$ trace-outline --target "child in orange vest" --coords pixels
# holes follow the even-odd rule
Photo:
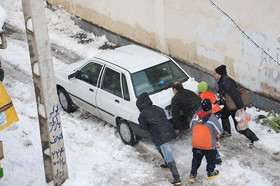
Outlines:
[[[197,113],[193,117],[190,123],[190,128],[192,131],[192,142],[193,150],[192,148],[193,156],[191,170],[189,181],[191,182],[195,182],[197,175],[197,171],[201,164],[203,158],[205,155],[207,163],[206,168],[208,178],[211,179],[219,175],[219,171],[215,170],[216,166],[216,156],[217,152],[216,147],[216,143],[217,135],[221,134],[223,130],[216,116],[211,112],[212,108],[212,102],[208,99],[204,99],[201,104],[201,106]]]
[[[203,81],[201,81],[198,85],[199,94],[202,99],[202,100],[207,99],[209,99],[211,101],[212,105],[212,112],[218,119],[220,116],[221,107],[217,104],[217,96],[214,94],[210,92],[208,92],[208,86],[207,82]],[[222,162],[220,155],[217,149],[216,159],[216,164],[221,164]],[[219,142],[217,142],[217,148],[219,147]]]
[[[217,96],[214,94],[208,91],[208,86],[207,82],[203,81],[201,81],[198,85],[199,94],[203,101],[203,99],[209,99],[212,103],[212,113],[216,115],[217,116],[219,116],[219,112],[221,109],[221,108],[217,103]]]

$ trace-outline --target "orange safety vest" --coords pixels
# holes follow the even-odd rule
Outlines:
[[[217,104],[215,104],[217,100],[217,98],[213,93],[209,92],[202,92],[204,93],[200,93],[200,97],[203,99],[201,100],[205,99],[209,99],[212,103],[212,113],[215,113],[221,110],[221,107]]]
[[[19,121],[18,117],[12,102],[4,87],[2,83],[0,81],[0,131],[4,129],[15,122]]]

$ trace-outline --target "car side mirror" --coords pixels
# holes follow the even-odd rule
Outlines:
[[[76,78],[77,74],[76,72],[71,74],[68,76],[68,78],[69,80],[73,78]]]

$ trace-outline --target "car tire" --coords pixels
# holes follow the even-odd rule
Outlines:
[[[122,140],[125,144],[133,146],[134,145],[138,142],[137,141],[135,137],[134,133],[129,124],[125,121],[120,121],[120,123],[118,125],[118,131],[120,136]]]
[[[76,110],[76,106],[75,108],[74,104],[66,90],[62,88],[59,88],[58,91],[58,95],[59,101],[63,110],[64,110],[68,113],[74,112]]]

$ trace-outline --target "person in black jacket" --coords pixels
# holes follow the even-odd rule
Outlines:
[[[169,142],[177,137],[173,127],[171,123],[167,118],[163,109],[153,104],[150,98],[146,92],[144,92],[137,98],[136,104],[140,112],[138,119],[140,127],[150,132],[151,138],[156,147],[156,148],[164,159],[170,170],[174,178],[172,184],[177,185],[181,185],[181,180],[174,161],[171,151]]]
[[[243,111],[245,109],[238,90],[238,87],[235,81],[227,75],[226,65],[221,65],[215,69],[215,79],[218,80],[218,91],[220,95],[220,97],[224,97],[226,93],[228,93],[236,105],[238,109]],[[250,141],[249,145],[247,146],[252,147],[255,141],[259,140],[253,131],[251,131],[248,127],[246,130],[240,131],[236,128],[238,123],[235,118],[235,114],[237,110],[232,111],[228,109],[226,103],[224,103],[224,106],[222,110],[222,117],[221,115],[222,124],[224,131],[220,137],[222,138],[225,137],[230,137],[231,135],[231,128],[229,118],[229,116],[231,116],[234,122],[235,128],[238,132],[246,136]]]
[[[177,135],[180,132],[178,131],[182,129],[186,126],[189,127],[189,123],[192,117],[197,110],[200,105],[202,100],[199,95],[198,95],[192,91],[184,88],[182,84],[182,83],[177,81],[173,83],[172,88],[173,91],[175,95],[173,97],[171,101],[171,110],[173,119],[172,122]],[[185,118],[185,122],[181,121],[181,114],[183,114]]]

